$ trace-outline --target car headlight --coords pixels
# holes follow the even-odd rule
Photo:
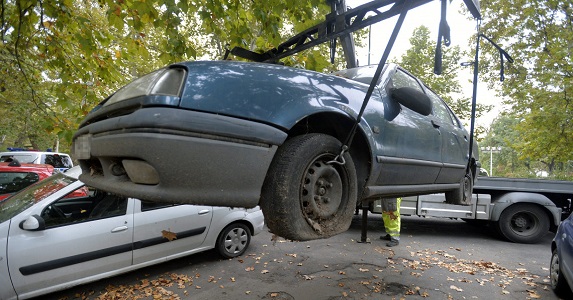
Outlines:
[[[161,69],[137,79],[119,90],[105,102],[104,107],[118,102],[136,97],[150,95],[162,95],[179,97],[183,84],[186,72],[183,68],[170,68],[166,69]]]

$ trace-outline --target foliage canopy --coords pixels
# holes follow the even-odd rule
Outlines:
[[[515,60],[514,64],[507,66],[506,73],[506,80],[501,88],[501,94],[507,98],[507,103],[512,107],[508,116],[516,120],[510,124],[517,136],[509,146],[523,159],[541,162],[550,175],[559,170],[565,171],[573,159],[573,87],[573,4],[570,0],[482,0],[481,4],[484,17],[482,31],[494,40],[500,42]],[[484,44],[482,67],[484,78],[491,82],[497,79],[500,75],[488,71],[499,67],[499,56],[495,50]]]
[[[62,148],[66,149],[77,126],[90,109],[110,93],[135,78],[167,64],[185,60],[206,59],[221,59],[225,49],[239,46],[255,51],[273,48],[296,32],[322,21],[329,9],[323,0],[273,0],[261,1],[239,0],[202,0],[186,1],[164,0],[54,0],[50,1],[32,0],[2,0],[0,15],[0,112],[4,118],[0,128],[1,148],[12,146],[31,146],[38,149],[51,147],[57,135],[62,144]],[[289,58],[286,64],[322,71],[332,67],[327,59],[327,52],[310,49],[302,55]]]

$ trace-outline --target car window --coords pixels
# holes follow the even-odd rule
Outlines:
[[[420,91],[422,93],[424,93],[424,91],[416,79],[402,70],[398,69],[392,78],[389,83],[389,87],[392,88],[410,87]]]
[[[47,164],[51,165],[56,168],[69,168],[73,167],[73,164],[70,157],[68,156],[56,154],[46,154],[44,159],[44,163]]]
[[[163,203],[157,202],[141,201],[141,211],[146,211],[163,208],[168,207],[176,206],[178,204]]]
[[[444,122],[448,124],[453,124],[451,125],[457,126],[453,119],[452,121],[452,116],[448,108],[445,104],[433,91],[429,90],[428,91],[427,93],[432,102],[433,110],[433,114],[439,119]]]
[[[62,226],[74,223],[83,222],[88,222],[94,220],[124,215],[126,214],[128,201],[126,197],[121,196],[93,189],[87,189],[84,187],[80,187],[47,206],[42,212],[41,216],[44,220],[47,228]]]
[[[21,190],[26,187],[38,181],[39,181],[39,175],[35,173],[31,172],[0,172],[0,194],[8,193],[12,193]]]

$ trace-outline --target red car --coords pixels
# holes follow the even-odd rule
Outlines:
[[[12,194],[21,190],[32,184],[44,179],[52,175],[54,171],[54,167],[46,164],[21,164],[16,161],[10,162],[0,162],[0,202],[12,195]]]

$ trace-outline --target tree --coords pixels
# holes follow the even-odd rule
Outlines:
[[[515,58],[515,63],[506,67],[505,81],[501,88],[500,93],[509,98],[508,102],[518,123],[514,128],[520,137],[512,145],[520,154],[521,158],[541,162],[549,174],[563,170],[573,159],[573,86],[573,3],[568,0],[550,0],[546,1],[530,0],[483,0],[481,5],[484,18],[482,30],[487,36],[500,43]],[[499,67],[499,54],[488,45],[484,45],[481,68],[485,79],[491,82],[499,77],[495,70]]]
[[[265,51],[276,46],[296,32],[322,21],[330,9],[323,0],[275,0],[261,1],[239,0],[198,0],[194,1],[154,0],[145,1],[133,0],[2,0],[0,11],[0,112],[7,121],[0,125],[0,132],[4,146],[20,141],[43,148],[51,147],[56,136],[67,148],[79,123],[94,106],[112,92],[137,77],[170,63],[185,60],[222,58],[225,49],[239,46],[255,51]],[[333,69],[328,60],[328,51],[322,51],[326,44],[285,60],[285,64],[321,71]],[[41,136],[50,138],[40,141]]]
[[[420,26],[414,30],[413,34],[409,41],[411,46],[401,57],[398,64],[422,80],[428,87],[441,96],[443,100],[447,103],[457,116],[468,121],[471,116],[471,99],[462,95],[462,88],[458,79],[461,71],[460,66],[460,62],[462,59],[463,53],[458,46],[450,47],[443,47],[442,72],[441,76],[433,73],[434,68],[435,44],[430,38],[430,30],[424,26]],[[478,117],[492,108],[490,106],[478,104],[476,114]]]

